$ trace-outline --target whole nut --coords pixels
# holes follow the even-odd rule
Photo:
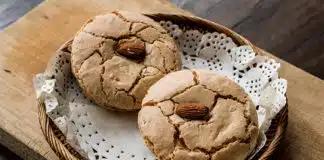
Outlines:
[[[176,115],[177,113],[180,117],[195,120],[201,120],[205,118],[209,113],[209,109],[206,105],[197,103],[182,103],[184,104],[179,104],[176,108]]]
[[[119,54],[124,56],[130,59],[138,61],[144,59],[146,55],[145,51],[145,47],[144,44],[140,43],[130,42],[125,42],[118,45],[116,50]]]

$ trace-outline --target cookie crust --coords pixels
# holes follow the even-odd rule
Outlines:
[[[199,70],[183,70],[166,75],[150,88],[142,103],[143,106],[138,115],[138,123],[141,134],[144,138],[146,144],[155,155],[161,160],[222,160],[231,159],[238,160],[245,159],[254,148],[258,137],[258,125],[256,109],[252,102],[242,88],[241,88],[234,82],[229,79],[209,71]],[[210,115],[208,119],[200,120],[192,120],[183,118],[175,113],[178,104],[184,103],[196,103],[205,104],[210,110]]]
[[[95,102],[99,105],[109,109],[130,111],[140,109],[142,100],[148,88],[167,73],[179,70],[181,66],[181,60],[179,52],[173,40],[162,27],[151,19],[140,14],[127,12],[119,12],[115,11],[113,12],[97,16],[85,24],[77,34],[74,39],[72,45],[72,55],[71,60],[72,70],[86,96]],[[135,61],[116,52],[117,46],[124,42],[144,45],[145,49],[145,57],[140,61]]]

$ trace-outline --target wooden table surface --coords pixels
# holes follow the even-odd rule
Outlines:
[[[303,69],[320,78],[324,79],[324,50],[322,46],[324,42],[324,5],[323,0],[199,0],[170,0],[179,7],[187,10],[201,17],[223,24],[247,38],[256,45],[269,51],[275,55]]]
[[[285,60],[324,80],[324,55],[324,47],[321,46],[324,42],[324,3],[319,0],[199,0],[168,0],[178,7],[189,11],[201,17],[217,22],[226,26],[244,36],[254,43],[258,46]],[[0,0],[0,30],[22,16],[33,7],[45,0]]]
[[[87,19],[97,14],[107,10],[113,10],[118,9],[141,12],[159,12],[176,13],[190,15],[190,13],[184,11],[173,7],[166,0],[91,0],[47,0],[41,4],[18,21],[4,30],[0,34],[0,78],[0,143],[4,145],[25,159],[58,159],[49,146],[42,135],[38,121],[35,94],[32,85],[32,79],[35,74],[44,71],[47,62],[59,46],[65,41],[70,38]],[[279,150],[275,156],[276,159],[322,159],[324,153],[324,82],[321,80],[288,63],[278,59],[282,65],[280,75],[288,80],[289,118],[288,128]]]

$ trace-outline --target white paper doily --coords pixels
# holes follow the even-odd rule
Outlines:
[[[59,50],[57,54],[51,61],[45,72],[36,75],[34,81],[34,85],[38,99],[45,104],[46,112],[67,138],[67,141],[77,150],[85,154],[90,159],[154,160],[154,156],[145,145],[143,140],[139,133],[137,126],[137,113],[126,113],[109,111],[99,107],[86,99],[71,72],[70,59],[70,52]],[[222,33],[213,32],[204,34],[196,30],[182,29],[177,25],[170,22],[161,21],[160,23],[176,41],[182,53],[182,58],[183,68],[198,68],[211,70],[230,78],[241,86],[249,95],[257,107],[260,135],[262,140],[257,147],[255,153],[264,146],[266,139],[265,133],[270,125],[271,121],[286,103],[286,99],[285,95],[287,87],[287,80],[278,77],[278,71],[280,64],[274,60],[264,56],[260,56],[255,53],[250,46],[237,46],[231,38]]]

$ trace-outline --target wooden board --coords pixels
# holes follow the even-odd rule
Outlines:
[[[61,44],[72,36],[87,19],[95,15],[105,11],[118,9],[141,12],[159,12],[178,13],[190,15],[189,13],[174,7],[164,0],[91,0],[48,0],[33,10],[21,19],[0,33],[0,107],[0,142],[21,156],[26,159],[58,159],[44,139],[39,126],[37,115],[37,110],[34,91],[32,85],[32,79],[35,74],[44,71],[47,62]],[[324,112],[324,82],[317,78],[285,62],[278,60],[282,63],[281,76],[288,80],[289,118],[288,130],[278,155],[278,159],[321,159],[324,155]]]

